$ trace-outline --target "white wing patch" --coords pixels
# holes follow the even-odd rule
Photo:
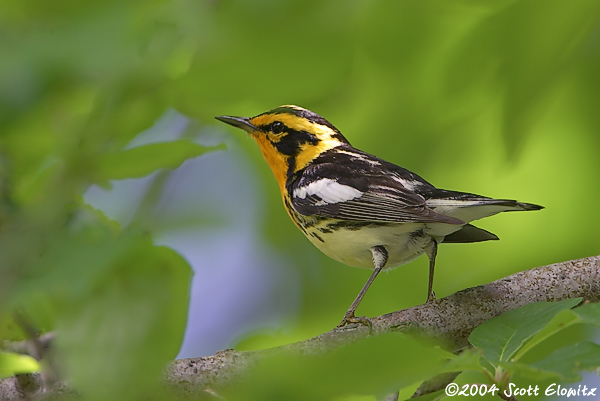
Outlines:
[[[398,182],[407,189],[411,191],[413,191],[418,187],[422,185],[419,181],[407,180],[397,176],[392,175],[391,177],[394,181]]]
[[[349,151],[343,150],[338,149],[337,151],[336,149],[336,153],[341,153],[349,155],[357,159],[359,159],[368,163],[374,166],[378,166],[382,164],[376,160],[373,160],[364,155],[357,153]]]
[[[313,182],[305,186],[296,188],[293,192],[293,196],[302,199],[314,195],[322,199],[315,203],[315,206],[322,206],[328,204],[344,202],[360,197],[364,193],[350,186],[341,184],[334,180],[328,178],[324,178]]]

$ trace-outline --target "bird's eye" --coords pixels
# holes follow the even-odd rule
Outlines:
[[[271,130],[274,134],[278,134],[284,131],[284,124],[278,121],[271,123]]]

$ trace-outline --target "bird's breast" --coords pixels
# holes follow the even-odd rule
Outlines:
[[[307,225],[303,230],[308,239],[320,250],[330,257],[340,262],[351,266],[363,268],[374,268],[371,250],[372,246],[384,246],[388,253],[388,261],[385,266],[387,270],[408,263],[424,253],[425,246],[431,241],[431,236],[426,233],[424,224],[414,223],[390,223],[324,219]]]

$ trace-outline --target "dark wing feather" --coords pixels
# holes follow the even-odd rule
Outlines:
[[[474,226],[470,224],[467,224],[457,231],[446,236],[443,241],[445,243],[466,243],[479,242],[491,240],[498,240],[499,238],[494,234],[490,232]]]
[[[408,189],[402,182],[414,184],[419,177],[397,166],[352,148],[352,154],[338,153],[335,149],[321,155],[304,169],[299,171],[289,184],[288,193],[293,194],[313,183],[326,179],[334,181],[338,184],[355,189],[358,195],[353,198],[337,202],[333,201],[329,202],[317,193],[303,194],[304,197],[292,196],[292,204],[297,211],[304,215],[317,215],[341,219],[367,221],[414,223],[432,223],[465,224],[462,220],[437,213],[426,205],[423,197]],[[417,184],[431,185],[422,180]],[[358,154],[363,158],[356,158],[353,154]]]
[[[339,203],[339,214],[330,216],[345,219],[358,220],[421,223],[432,223],[465,224],[461,220],[440,214],[427,207],[424,203],[419,202],[415,199],[411,199],[407,202],[406,193],[399,193],[395,194],[390,191],[379,192],[371,188],[360,197],[352,200]],[[393,185],[399,186],[394,180]]]

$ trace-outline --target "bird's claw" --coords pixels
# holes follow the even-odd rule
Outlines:
[[[373,332],[372,331],[372,322],[368,318],[364,316],[358,317],[355,316],[353,312],[347,312],[342,320],[336,327],[337,328],[341,328],[349,324],[358,323],[366,326],[369,327],[369,333]]]

